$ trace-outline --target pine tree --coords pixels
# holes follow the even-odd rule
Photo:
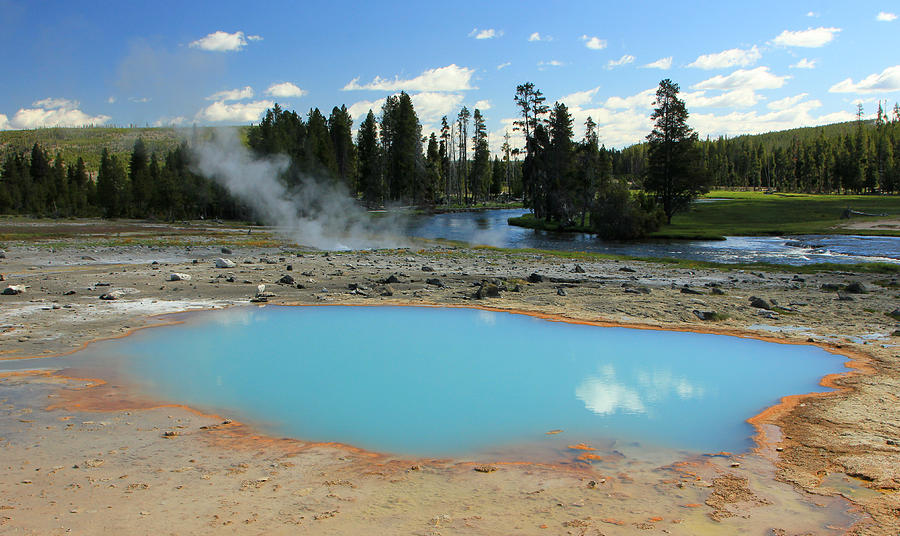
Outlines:
[[[374,207],[383,200],[383,191],[381,170],[382,168],[376,118],[373,112],[369,110],[367,116],[360,126],[357,136],[358,164],[358,174],[357,185],[365,204],[370,207]]]
[[[468,189],[469,181],[469,171],[467,150],[468,144],[468,123],[470,116],[469,110],[464,106],[460,111],[457,118],[459,143],[459,162],[457,168],[458,178],[465,190],[464,193],[459,193],[458,197],[464,199],[465,203],[469,204],[469,193]]]
[[[149,172],[148,165],[148,154],[146,146],[140,137],[135,141],[129,163],[129,175],[131,180],[131,184],[133,208],[132,212],[135,217],[146,217],[151,199],[153,186]]]
[[[490,156],[486,125],[480,110],[476,108],[473,114],[473,128],[474,130],[472,139],[474,151],[473,164],[471,172],[471,189],[473,203],[477,203],[479,199],[484,200],[487,196],[491,179]]]
[[[649,146],[648,155],[649,168],[643,186],[655,195],[662,205],[667,221],[671,223],[672,216],[679,211],[686,209],[694,198],[708,190],[708,182],[702,166],[701,154],[698,149],[698,135],[687,125],[688,113],[683,100],[678,98],[679,86],[667,78],[660,82],[656,93],[655,106],[651,119],[655,122],[653,130],[647,137]]]
[[[528,139],[533,135],[541,116],[549,112],[549,107],[544,104],[545,98],[540,90],[535,88],[534,83],[527,82],[517,86],[514,101],[516,105],[521,109],[522,119],[513,122],[515,131],[522,131],[524,135],[526,143],[526,158],[528,155]]]
[[[356,153],[352,138],[352,119],[346,106],[343,105],[339,108],[334,106],[328,120],[328,127],[336,160],[337,176],[348,189],[355,191],[356,186],[353,182],[356,175]]]

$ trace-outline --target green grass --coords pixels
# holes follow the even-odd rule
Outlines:
[[[529,213],[521,216],[508,218],[508,224],[511,225],[533,229],[560,232],[569,232],[592,233],[592,231],[587,223],[589,218],[586,218],[586,225],[582,227],[578,225],[561,228],[561,222],[550,222],[536,218],[534,215]]]
[[[654,238],[689,238],[723,236],[755,236],[803,234],[847,234],[900,236],[900,231],[888,229],[845,229],[839,224],[877,218],[858,216],[843,221],[840,216],[847,207],[857,211],[879,214],[884,213],[891,217],[900,217],[900,196],[860,195],[767,194],[756,192],[712,191],[705,197],[725,200],[706,203],[695,203],[688,211],[674,215],[672,225],[667,225],[650,236]]]

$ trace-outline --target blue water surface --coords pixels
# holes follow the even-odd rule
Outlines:
[[[602,327],[550,321],[518,314],[459,308],[322,306],[292,307],[267,306],[193,314],[181,325],[141,331],[133,336],[92,346],[93,359],[115,368],[154,395],[244,420],[272,434],[312,441],[345,443],[371,450],[405,455],[465,457],[527,445],[622,444],[626,442],[698,452],[741,451],[751,446],[752,428],[744,421],[787,395],[825,390],[817,384],[824,375],[844,371],[843,359],[814,346],[785,345],[729,336]],[[546,435],[550,430],[564,430],[560,435]]]

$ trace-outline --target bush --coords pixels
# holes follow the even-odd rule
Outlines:
[[[598,234],[602,239],[625,240],[641,238],[658,229],[665,219],[665,215],[652,198],[641,192],[633,197],[626,184],[622,182],[612,182],[609,186],[600,192],[592,207],[590,220],[592,231]]]

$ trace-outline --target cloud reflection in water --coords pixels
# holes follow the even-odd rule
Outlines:
[[[703,387],[695,385],[683,377],[678,376],[667,370],[639,371],[630,383],[618,378],[615,369],[612,365],[603,365],[596,375],[588,376],[575,389],[575,396],[584,403],[588,410],[599,415],[611,415],[618,412],[634,414],[648,413],[652,406],[674,396],[683,400],[703,398],[705,391]]]

